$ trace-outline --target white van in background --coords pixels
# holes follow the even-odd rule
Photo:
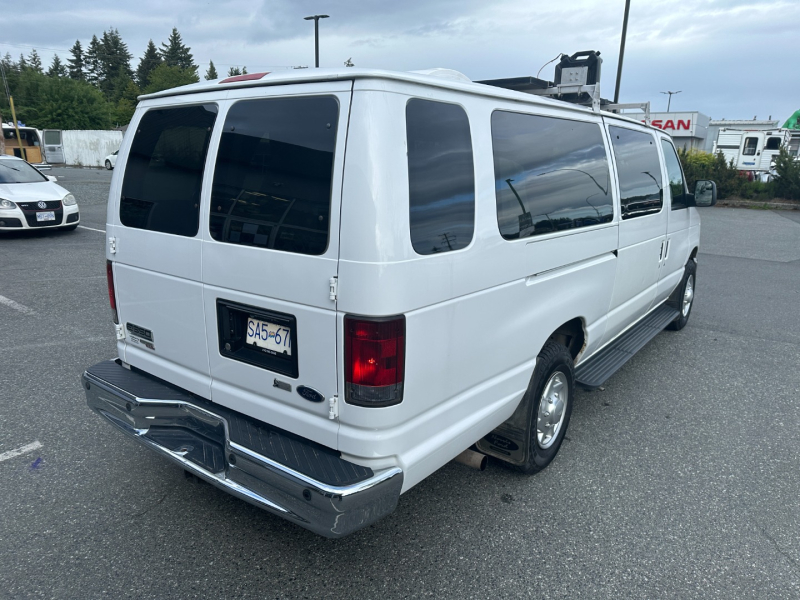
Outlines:
[[[715,184],[700,181],[690,194],[669,135],[624,117],[472,82],[462,77],[345,68],[244,75],[161,92],[142,98],[122,146],[110,189],[107,224],[108,283],[119,357],[91,367],[82,375],[89,406],[122,431],[212,484],[322,535],[338,538],[392,513],[400,495],[471,446],[529,474],[544,468],[555,457],[568,426],[576,386],[597,387],[665,326],[680,330],[691,316],[701,226],[695,205],[716,202]]]

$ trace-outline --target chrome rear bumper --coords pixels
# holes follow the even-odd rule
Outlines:
[[[402,469],[392,468],[376,472],[343,460],[334,451],[211,403],[146,374],[126,369],[118,361],[105,361],[88,369],[81,377],[89,407],[123,432],[176,463],[187,471],[227,492],[323,536],[333,538],[345,536],[378,520],[395,509],[403,481]],[[290,460],[280,461],[261,452],[277,454],[288,447]]]

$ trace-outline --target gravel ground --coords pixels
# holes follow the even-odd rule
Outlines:
[[[578,392],[567,440],[554,464],[533,478],[516,475],[495,462],[483,473],[450,463],[403,496],[394,515],[341,541],[324,540],[206,485],[186,480],[179,469],[119,434],[88,410],[78,377],[85,367],[115,355],[104,268],[104,222],[110,172],[84,169],[52,169],[61,184],[78,197],[84,227],[70,233],[36,233],[1,237],[0,295],[28,308],[28,313],[0,304],[0,455],[38,440],[37,450],[0,461],[0,597],[5,598],[634,598],[800,598],[800,480],[798,476],[800,413],[800,221],[794,213],[715,208],[703,210],[703,242],[699,259],[697,299],[689,325],[681,332],[663,332],[606,383],[604,391]]]

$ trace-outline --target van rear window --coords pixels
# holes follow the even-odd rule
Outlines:
[[[606,223],[612,221],[613,209],[607,156],[599,124],[557,118],[500,111],[492,113],[492,133],[498,225],[502,236],[509,240]]]
[[[462,249],[470,244],[474,229],[475,195],[473,156],[469,122],[464,109],[458,105],[412,98],[407,104],[406,113],[408,156],[410,231],[413,248],[419,254],[425,255]]]
[[[135,133],[124,175],[120,205],[120,220],[124,226],[190,237],[196,236],[199,228],[199,208],[204,166],[212,130],[217,116],[217,105],[207,104],[176,108],[152,109],[143,116]]]
[[[311,255],[322,255],[328,247],[334,158],[339,110],[337,98],[329,96],[245,100],[234,104],[227,115],[218,153],[212,191],[210,219],[210,233],[213,239],[222,242]]]

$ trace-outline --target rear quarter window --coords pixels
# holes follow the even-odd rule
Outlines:
[[[418,254],[425,255],[462,249],[469,245],[473,237],[475,204],[474,166],[469,121],[464,109],[458,105],[412,98],[406,106],[406,121],[408,152],[410,234],[413,248]]]
[[[150,109],[140,120],[133,140],[124,175],[120,205],[120,220],[124,226],[189,237],[195,236],[199,228],[199,207],[204,167],[211,135],[217,115],[217,105],[207,104],[176,108]]]
[[[610,222],[614,215],[606,150],[599,124],[558,118],[501,111],[495,111],[492,116],[492,134],[498,226],[502,236],[509,240],[590,226]]]
[[[233,105],[227,115],[218,153],[213,184],[210,214],[210,235],[219,242],[311,255],[322,255],[328,247],[334,158],[339,110],[338,100],[332,96],[244,100]]]

